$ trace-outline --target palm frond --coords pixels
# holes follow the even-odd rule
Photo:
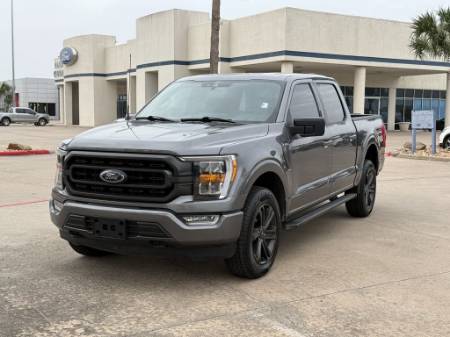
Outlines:
[[[412,21],[412,32],[409,46],[416,56],[417,57],[422,59],[427,56],[432,58],[450,60],[450,8],[446,9],[442,8],[435,13],[430,12],[420,15]]]

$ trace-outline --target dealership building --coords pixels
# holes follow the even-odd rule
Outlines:
[[[60,119],[59,112],[59,101],[57,88],[53,79],[49,78],[21,78],[15,80],[15,105],[19,107],[25,107],[30,108],[40,113],[45,113],[49,114],[51,119],[56,120]],[[0,111],[7,109],[2,98],[0,98]],[[12,86],[12,82],[10,79],[9,81],[4,81],[10,86]]]
[[[342,87],[345,98],[352,112],[378,114],[382,116],[388,128],[392,130],[401,122],[410,122],[412,110],[434,110],[440,118],[445,118],[450,124],[450,61],[430,59],[418,60],[408,47],[411,30],[411,23],[308,11],[292,8],[283,8],[278,10],[232,20],[222,20],[221,28],[219,72],[225,73],[271,72],[324,74],[336,78]],[[174,80],[185,76],[209,73],[210,18],[208,13],[182,10],[172,10],[152,14],[136,19],[136,38],[124,44],[117,44],[114,36],[96,35],[79,36],[66,39],[60,57],[55,62],[55,79],[58,89],[62,122],[68,125],[94,126],[104,124],[124,115],[129,104],[131,114],[137,111],[160,90]]]

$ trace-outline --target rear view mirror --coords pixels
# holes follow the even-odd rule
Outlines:
[[[307,137],[320,136],[324,135],[325,129],[325,120],[322,118],[307,118],[305,119],[294,119],[293,124],[290,128],[292,134],[297,134],[303,137]]]

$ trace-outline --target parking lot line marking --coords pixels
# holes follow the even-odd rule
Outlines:
[[[1,205],[0,203],[0,208],[4,208],[21,206],[26,205],[35,204],[39,203],[48,202],[49,199],[47,198],[48,199],[43,199],[27,201],[17,202],[9,204],[5,204]]]

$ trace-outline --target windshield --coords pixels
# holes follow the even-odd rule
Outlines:
[[[164,90],[139,112],[136,118],[145,118],[151,116],[162,117],[175,120],[206,117],[232,120],[238,122],[271,122],[275,120],[282,94],[283,86],[281,82],[266,80],[222,80],[220,81],[187,81],[175,82]]]

